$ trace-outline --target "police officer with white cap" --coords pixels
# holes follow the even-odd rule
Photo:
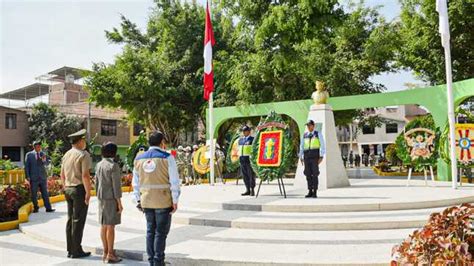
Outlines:
[[[242,127],[243,136],[239,139],[238,143],[239,151],[239,157],[241,173],[243,177],[246,188],[246,192],[241,195],[244,196],[254,196],[255,194],[254,190],[255,186],[255,175],[251,167],[250,157],[252,150],[252,144],[254,140],[254,137],[250,135],[252,129],[246,125]]]
[[[315,129],[315,124],[313,120],[309,120],[306,124],[307,128],[307,132],[305,132],[301,141],[299,157],[300,157],[300,161],[304,164],[304,173],[307,179],[307,184],[309,192],[305,197],[308,198],[317,198],[317,193],[319,182],[318,178],[319,174],[319,165],[322,161],[325,154],[325,144],[324,139],[322,134]]]

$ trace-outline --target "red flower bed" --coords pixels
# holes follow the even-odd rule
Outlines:
[[[395,246],[392,251],[392,265],[474,265],[474,230],[473,226],[474,220],[474,204],[462,204],[464,205],[447,208],[441,213],[435,213],[431,215],[427,224],[420,230],[415,231],[403,242],[399,245]]]
[[[29,187],[27,187],[23,184],[18,184],[14,186],[10,185],[4,188],[0,193],[0,222],[12,221],[17,219],[17,213],[19,208],[23,205],[30,201]]]

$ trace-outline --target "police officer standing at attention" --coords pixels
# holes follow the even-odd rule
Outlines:
[[[250,136],[251,128],[245,125],[242,129],[244,135],[240,138],[238,143],[239,147],[239,158],[241,170],[241,173],[243,177],[246,188],[246,192],[240,195],[245,196],[255,196],[254,187],[255,189],[255,176],[251,167],[250,157],[252,150],[252,145],[254,138],[253,136]]]
[[[65,197],[67,202],[68,212],[68,218],[66,228],[66,234],[68,257],[77,258],[88,257],[91,253],[83,250],[81,245],[85,223],[87,215],[91,189],[90,172],[92,162],[90,154],[85,150],[87,145],[85,138],[86,134],[86,130],[84,129],[68,136],[71,140],[72,144],[72,148],[62,157],[61,178],[65,187]]]
[[[173,156],[165,150],[164,135],[158,131],[154,131],[149,136],[149,143],[150,147],[148,151],[136,157],[134,162],[133,179],[132,183],[134,191],[134,197],[137,202],[137,208],[145,213],[147,227],[146,236],[146,243],[148,259],[151,266],[165,266],[165,253],[166,241],[171,225],[171,214],[177,210],[180,191],[180,181],[175,160]]]
[[[318,179],[319,173],[319,165],[322,161],[325,154],[325,145],[323,136],[315,129],[315,124],[313,120],[309,120],[306,124],[308,131],[304,133],[301,143],[300,148],[300,152],[299,157],[304,166],[304,173],[307,179],[309,193],[304,197],[309,198],[317,198],[317,193],[319,181]]]

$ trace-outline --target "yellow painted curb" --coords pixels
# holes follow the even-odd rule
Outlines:
[[[33,209],[33,204],[30,202],[22,206],[18,211],[18,219],[16,220],[5,222],[0,223],[0,231],[6,231],[10,230],[17,229],[19,224],[21,223],[25,223],[29,221],[29,216]],[[49,197],[51,203],[56,203],[60,202],[65,201],[65,194]],[[130,192],[133,190],[131,186],[125,186],[127,187],[122,187],[122,192]],[[40,208],[44,206],[43,201],[44,200],[38,200],[38,204]],[[92,196],[96,196],[96,193],[94,189],[91,193]]]
[[[372,169],[377,175],[382,176],[408,176],[408,173],[404,172],[384,172],[379,169],[375,167],[372,168]],[[412,173],[412,176],[422,176],[425,174],[421,173],[416,172]]]

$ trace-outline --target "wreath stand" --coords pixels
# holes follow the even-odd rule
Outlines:
[[[425,186],[428,186],[427,173],[427,167],[430,171],[431,181],[434,182],[434,178],[433,169],[432,165],[423,165],[424,177],[425,182]],[[407,183],[406,186],[408,187],[410,184],[410,182],[412,174],[413,168],[411,167],[410,166],[407,179]]]
[[[287,198],[285,186],[283,181],[283,177],[282,176],[277,178],[279,190],[280,191],[280,195],[283,195],[285,199],[286,198]],[[256,198],[258,198],[258,197],[262,183],[263,183],[263,179],[260,179],[260,180],[256,195]],[[269,181],[268,182],[269,184]]]

